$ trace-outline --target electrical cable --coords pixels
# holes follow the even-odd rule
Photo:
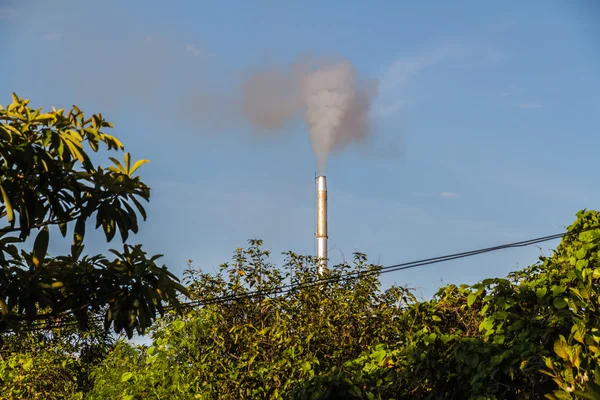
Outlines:
[[[566,232],[523,241],[485,248],[471,251],[414,261],[400,264],[396,264],[369,271],[358,271],[327,278],[320,279],[304,284],[290,284],[267,290],[258,290],[238,295],[223,296],[210,299],[199,300],[180,304],[180,308],[184,309],[223,303],[230,301],[235,301],[258,296],[279,295],[285,294],[295,290],[322,285],[332,282],[347,279],[355,279],[362,276],[381,274],[444,262],[509,248],[523,247],[556,239],[572,234],[579,233],[598,228],[599,227],[591,227],[575,232]],[[51,329],[77,325],[77,321],[70,321],[67,323],[49,328],[43,327],[30,327],[35,330],[42,329]],[[168,311],[176,307],[168,306],[163,308]],[[91,320],[99,322],[105,318],[97,318]]]
[[[594,226],[575,231],[554,234],[532,239],[495,246],[464,252],[391,265],[366,271],[358,271],[315,280],[315,281],[302,284],[289,284],[266,290],[264,289],[252,291],[242,294],[216,297],[211,299],[203,299],[180,304],[179,308],[184,309],[211,305],[241,300],[258,296],[281,295],[289,293],[293,291],[343,280],[348,280],[371,275],[380,275],[393,272],[465,258],[477,255],[512,248],[524,247],[557,239],[567,236],[578,234],[600,228],[600,226]],[[78,325],[76,321],[69,321],[62,324],[51,324],[42,323],[38,326],[32,325],[22,331],[28,332],[37,330],[54,329]],[[91,318],[91,322],[100,322],[104,320],[104,317]],[[165,306],[164,311],[174,310],[175,306]]]

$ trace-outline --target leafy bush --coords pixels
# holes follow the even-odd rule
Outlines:
[[[92,398],[122,395],[126,398],[162,398],[367,399],[540,399],[598,398],[600,391],[600,334],[599,291],[600,229],[589,229],[600,225],[598,212],[582,211],[555,252],[529,268],[511,274],[505,279],[487,279],[475,285],[449,286],[440,289],[431,301],[417,302],[406,288],[393,287],[384,292],[379,289],[379,266],[368,264],[363,254],[356,254],[353,265],[342,264],[328,272],[333,279],[318,285],[314,258],[289,253],[283,270],[268,264],[268,252],[260,249],[261,241],[252,241],[249,250],[238,249],[232,263],[223,265],[216,277],[193,270],[188,271],[189,292],[204,305],[191,309],[183,317],[169,316],[159,320],[152,333],[153,345],[147,348],[128,348],[124,355],[115,352],[95,374],[96,384]],[[341,275],[355,272],[357,276],[338,280]],[[283,293],[276,288],[288,284],[289,292]],[[210,301],[229,296],[227,301]]]
[[[463,399],[536,399],[544,397],[551,399],[600,398],[600,314],[599,310],[600,254],[600,229],[588,229],[600,226],[599,213],[581,211],[575,224],[569,227],[570,232],[588,231],[566,236],[551,257],[542,257],[536,265],[512,274],[506,279],[489,279],[472,286],[449,286],[440,290],[432,301],[412,304],[401,317],[406,322],[413,321],[413,327],[403,333],[401,340],[368,352],[323,376],[315,378],[296,394],[297,399],[363,398],[376,399],[390,398]],[[334,396],[331,387],[337,388]]]
[[[369,264],[363,254],[355,254],[354,263],[333,267],[320,282],[316,274],[316,259],[288,253],[286,263],[281,269],[269,263],[269,252],[262,249],[260,241],[253,240],[247,250],[237,249],[232,262],[221,266],[216,276],[190,268],[186,273],[187,288],[194,303],[182,314],[166,314],[152,327],[152,346],[133,346],[121,340],[108,354],[78,368],[75,348],[63,347],[64,351],[52,353],[52,346],[34,345],[35,351],[16,351],[0,360],[0,391],[14,397],[47,398],[198,399],[242,398],[263,399],[540,399],[600,398],[600,315],[599,310],[600,248],[600,212],[582,211],[554,253],[532,266],[503,278],[487,279],[475,285],[445,286],[430,301],[418,302],[408,289],[394,286],[382,292],[379,283],[380,266]],[[70,378],[86,384],[71,384]]]
[[[109,352],[114,343],[114,338],[98,324],[93,322],[85,333],[77,328],[73,318],[66,327],[49,330],[38,330],[3,336],[5,341],[0,352],[0,399],[81,399],[91,389],[92,383],[90,374]]]
[[[98,152],[104,145],[110,151],[124,150],[123,144],[115,137],[104,132],[113,126],[98,113],[87,119],[76,105],[65,114],[63,109],[47,112],[29,107],[29,101],[12,94],[12,104],[0,108],[0,334],[17,330],[35,322],[55,320],[59,317],[75,317],[84,330],[91,314],[104,316],[106,327],[113,325],[116,332],[124,331],[131,337],[134,331],[143,332],[164,309],[165,303],[178,307],[180,294],[186,290],[167,269],[156,264],[158,256],[148,257],[139,245],[125,245],[130,233],[138,233],[138,212],[145,220],[146,212],[140,201],[149,201],[150,189],[135,173],[147,160],[132,161],[129,153],[125,153],[123,163],[112,157],[108,157],[114,165],[106,168],[93,162],[88,152]],[[87,255],[83,252],[86,226],[94,218],[96,230],[101,227],[109,243],[119,231],[124,251],[110,250],[115,257],[111,260],[103,255]],[[47,253],[53,226],[64,238],[72,228],[73,240],[70,253],[51,258]],[[35,237],[32,251],[25,251],[26,239]]]
[[[415,300],[408,290],[394,287],[384,292],[379,292],[378,266],[367,264],[364,254],[356,254],[352,265],[343,264],[330,271],[326,283],[316,282],[316,258],[287,253],[287,263],[281,270],[268,263],[269,252],[261,249],[261,241],[254,240],[246,251],[238,249],[232,263],[223,265],[215,277],[195,270],[187,270],[189,295],[208,304],[191,310],[181,318],[173,316],[159,320],[153,332],[153,344],[150,348],[133,350],[137,357],[116,355],[107,360],[96,375],[96,382],[103,382],[92,394],[92,398],[104,398],[117,392],[135,398],[288,398],[298,384],[358,356],[377,343],[397,341],[406,326],[398,320],[407,304]],[[357,278],[339,279],[341,274],[357,273]],[[210,303],[214,299],[232,296],[236,299]],[[278,289],[283,284],[289,284],[288,292],[281,293]],[[114,377],[108,384],[107,373]],[[115,367],[121,375],[116,380]]]

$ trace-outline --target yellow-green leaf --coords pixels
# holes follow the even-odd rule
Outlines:
[[[547,292],[547,288],[545,287],[540,287],[536,289],[536,296],[538,299],[542,299],[546,294]]]
[[[475,301],[476,301],[477,297],[475,293],[470,293],[467,299],[467,304],[470,308],[472,306]]]
[[[8,313],[8,308],[4,300],[2,299],[0,299],[0,308],[3,315],[9,314]]]
[[[563,337],[555,342],[553,347],[556,354],[560,357],[565,360],[569,360],[569,354],[567,350],[567,344]]]
[[[126,372],[122,375],[121,380],[123,382],[125,382],[129,380],[133,377],[133,373],[129,372]]]
[[[125,173],[125,170],[123,166],[117,159],[113,157],[109,157],[110,160],[115,164],[119,171]]]
[[[185,324],[186,323],[182,320],[176,320],[173,324],[175,328],[175,330],[179,331],[180,330],[184,328]]]
[[[48,113],[44,113],[37,115],[34,119],[34,120],[39,121],[53,119],[56,117],[52,114]]]
[[[129,151],[124,154],[124,159],[126,167],[125,170],[127,174],[129,174],[130,166],[131,165],[130,162],[131,160]]]
[[[584,344],[585,331],[585,327],[581,326],[583,325],[573,325],[572,329],[571,329],[573,336],[574,339],[580,343]]]
[[[123,149],[124,147],[122,143],[115,137],[110,135],[104,134],[100,137],[105,143],[109,144],[109,147],[113,146],[119,149]]]
[[[75,144],[75,143],[69,140],[65,140],[64,143],[66,144],[70,151],[71,156],[81,162],[83,162],[84,158],[80,151]]]
[[[5,190],[1,184],[0,186],[0,190],[2,194],[3,200],[6,210],[9,222],[13,222],[14,218],[14,212],[11,204],[7,194]]]
[[[150,161],[146,159],[142,159],[135,162],[129,171],[129,175],[131,176],[138,168],[145,164],[149,162]]]
[[[4,123],[6,124],[2,124],[2,127],[9,130],[10,131],[15,134],[19,136],[23,135],[22,134],[21,131],[20,131],[11,125]]]

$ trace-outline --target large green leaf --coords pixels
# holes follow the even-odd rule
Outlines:
[[[49,242],[49,231],[48,227],[44,227],[44,228],[40,230],[38,234],[34,243],[33,256],[32,261],[35,267],[39,267],[43,261],[47,253]]]
[[[122,382],[126,382],[130,380],[133,376],[133,373],[131,372],[126,372],[122,375],[121,380]]]
[[[554,342],[554,351],[558,356],[564,360],[568,360],[569,358],[568,346],[565,339],[562,336],[560,339]]]

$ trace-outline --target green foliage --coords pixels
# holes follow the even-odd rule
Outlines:
[[[112,354],[95,375],[97,384],[90,398],[168,398],[266,398],[281,399],[290,397],[293,390],[298,384],[356,357],[377,343],[396,341],[405,327],[395,322],[408,302],[414,301],[414,297],[404,288],[394,287],[383,293],[379,292],[378,266],[367,264],[364,255],[356,253],[353,265],[343,264],[329,272],[330,282],[316,285],[316,259],[288,253],[286,265],[281,270],[268,262],[269,252],[261,249],[261,242],[254,240],[246,251],[238,249],[232,263],[222,265],[218,274],[213,276],[194,270],[188,270],[189,292],[193,299],[202,299],[210,303],[212,299],[235,296],[233,300],[204,305],[180,317],[171,315],[159,320],[153,330],[153,345],[146,349],[128,349],[125,354]],[[348,279],[337,279],[340,275],[355,272],[371,273]],[[293,285],[288,293],[280,293],[278,289],[284,283]],[[251,292],[259,295],[248,296]]]
[[[329,394],[332,387],[336,388],[336,396],[375,399],[397,398],[454,399],[536,399],[544,397],[551,399],[600,398],[600,314],[598,310],[600,290],[600,228],[566,236],[551,257],[542,257],[538,264],[512,274],[506,279],[489,279],[472,286],[449,286],[440,290],[431,302],[412,304],[402,316],[403,321],[413,321],[412,327],[404,332],[401,339],[387,347],[370,351],[323,376],[317,377],[297,393],[297,398],[325,399],[338,398]],[[599,226],[600,213],[581,211],[569,231],[574,232]],[[339,389],[343,383],[350,383]]]
[[[106,355],[115,341],[99,324],[90,324],[90,328],[85,333],[78,330],[75,325],[59,329],[41,330],[15,335],[8,335],[0,353],[0,399],[81,399],[91,388],[90,374]]]
[[[0,215],[7,223],[0,231],[0,340],[0,393],[2,398],[187,399],[255,398],[260,399],[553,399],[600,399],[600,228],[600,213],[582,210],[554,254],[523,270],[476,284],[442,287],[432,300],[420,302],[405,288],[394,286],[382,292],[379,282],[380,266],[368,263],[364,254],[355,253],[353,263],[335,266],[319,281],[315,258],[289,253],[281,269],[271,264],[260,240],[252,240],[247,250],[237,249],[232,262],[223,265],[215,276],[192,268],[186,271],[186,289],[139,246],[124,245],[123,252],[112,251],[114,258],[82,255],[86,221],[95,216],[97,229],[101,226],[109,242],[119,230],[123,241],[137,231],[137,213],[146,214],[138,199],[149,199],[149,188],[132,174],[146,161],[131,162],[129,154],[109,168],[95,167],[83,149],[84,142],[95,152],[102,141],[110,151],[123,148],[118,140],[101,132],[110,125],[97,115],[86,121],[76,107],[65,116],[61,110],[44,115],[17,98],[0,116],[0,189],[2,200]],[[112,323],[116,331],[143,332],[151,323],[152,346],[133,346],[122,340],[114,344],[106,329]],[[73,247],[70,255],[51,257],[46,253],[54,225],[64,237],[73,225]],[[177,292],[187,293],[199,305],[183,312],[164,312],[163,301],[177,304]],[[50,320],[50,329],[8,333],[35,320]],[[30,236],[34,247],[28,252],[20,249]],[[70,321],[67,328],[55,328],[54,321]],[[93,317],[103,316],[104,325]]]
[[[583,210],[553,255],[504,279],[487,279],[475,285],[449,286],[440,289],[431,301],[419,302],[404,288],[393,287],[384,292],[379,291],[378,266],[368,264],[362,254],[356,254],[354,264],[337,266],[328,273],[335,278],[350,272],[370,272],[353,278],[316,283],[314,259],[289,253],[286,265],[281,270],[268,263],[268,253],[260,248],[260,241],[251,241],[250,249],[237,251],[232,263],[223,265],[216,277],[190,269],[188,288],[193,298],[205,300],[205,304],[180,317],[168,315],[159,320],[152,333],[153,346],[135,348],[122,344],[124,351],[112,354],[93,375],[96,383],[90,398],[144,398],[215,399],[219,398],[310,399],[561,399],[583,398],[597,399],[600,392],[600,291],[600,228],[577,233],[599,225],[600,213]],[[290,282],[295,287],[283,294],[276,289]],[[234,295],[226,301],[210,300]]]
[[[87,118],[77,106],[66,113],[61,109],[46,113],[28,107],[29,100],[22,100],[13,94],[13,102],[5,108],[0,105],[0,189],[1,195],[0,224],[0,333],[17,330],[32,322],[54,319],[70,314],[75,316],[84,330],[89,322],[89,313],[102,313],[107,329],[112,323],[116,332],[124,330],[131,338],[134,331],[143,332],[164,309],[165,302],[178,306],[178,293],[186,290],[168,270],[155,264],[158,256],[148,257],[140,246],[123,245],[123,251],[111,250],[115,258],[83,255],[86,223],[95,221],[96,230],[101,227],[109,243],[118,232],[124,244],[130,234],[138,231],[138,212],[145,220],[146,212],[140,201],[149,201],[150,189],[133,173],[148,160],[140,160],[132,164],[129,153],[125,153],[123,164],[110,156],[113,166],[104,168],[93,163],[85,148],[98,152],[101,144],[109,151],[123,150],[123,143],[104,131],[112,126],[99,114]],[[72,227],[73,240],[70,254],[54,257],[47,255],[50,236],[56,229],[65,238]],[[25,251],[25,240],[35,237],[31,251]]]

